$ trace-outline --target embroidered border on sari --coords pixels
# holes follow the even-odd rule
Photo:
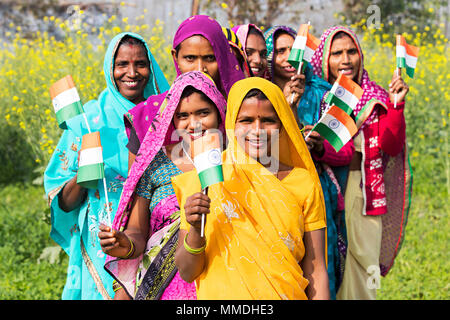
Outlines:
[[[105,300],[112,300],[112,299],[105,288],[102,281],[95,268],[86,250],[82,237],[80,237],[80,244],[82,256],[85,263],[89,272],[93,279],[99,292]]]

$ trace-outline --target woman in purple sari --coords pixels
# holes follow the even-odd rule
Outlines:
[[[172,177],[194,168],[187,151],[190,139],[198,133],[213,129],[219,129],[224,137],[224,126],[226,101],[210,77],[201,72],[194,71],[183,74],[177,77],[158,110],[143,141],[125,184],[112,228],[101,225],[99,236],[102,249],[108,256],[105,267],[132,299],[196,299],[195,285],[187,283],[180,278],[174,262],[174,255],[178,240],[179,218],[179,206],[171,182]],[[201,131],[197,130],[197,125],[201,125]]]

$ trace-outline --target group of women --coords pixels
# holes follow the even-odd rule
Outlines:
[[[362,51],[355,34],[347,27],[334,27],[325,31],[313,59],[300,74],[287,61],[297,32],[286,26],[275,26],[263,33],[255,24],[240,25],[232,29],[223,28],[211,17],[200,15],[187,18],[179,27],[174,37],[172,54],[177,77],[170,87],[143,38],[135,33],[121,33],[110,42],[104,61],[106,88],[97,99],[83,106],[92,131],[100,131],[109,203],[108,207],[101,182],[97,189],[86,189],[76,183],[81,138],[88,131],[80,116],[70,120],[47,167],[44,180],[52,217],[51,237],[70,255],[64,299],[375,299],[377,286],[372,284],[374,265],[383,276],[390,268],[403,238],[411,181],[405,138],[404,102],[408,87],[399,75],[394,75],[387,91],[370,80],[364,67]],[[303,139],[326,110],[325,98],[340,72],[347,75],[365,90],[354,112],[359,133],[337,153],[316,131]],[[203,193],[191,156],[191,142],[212,130],[221,132],[223,139],[222,166],[224,181],[211,186]],[[101,224],[111,207],[112,226]],[[201,216],[205,217],[204,236],[201,235]]]

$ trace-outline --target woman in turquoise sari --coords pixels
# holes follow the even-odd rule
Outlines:
[[[66,282],[61,299],[80,300],[111,299],[113,295],[112,277],[104,270],[105,255],[102,251],[97,237],[99,223],[107,215],[104,188],[100,180],[97,189],[86,189],[77,184],[78,159],[82,136],[89,132],[81,115],[67,121],[68,129],[64,131],[44,174],[44,185],[51,211],[52,228],[50,235],[53,240],[58,243],[69,256],[69,263]],[[126,147],[127,140],[122,116],[138,103],[153,95],[168,90],[169,86],[163,74],[151,53],[145,41],[140,35],[132,33],[121,33],[112,39],[106,52],[103,67],[107,86],[97,99],[90,101],[83,106],[91,131],[99,131],[103,150],[104,167],[112,218],[117,209],[123,184],[127,176],[128,168],[128,153]]]
[[[313,158],[319,177],[323,191],[326,209],[327,231],[327,264],[331,299],[335,299],[337,290],[342,279],[346,245],[346,233],[345,229],[343,196],[340,191],[345,189],[345,178],[348,171],[348,166],[354,151],[353,143],[351,142],[342,148],[339,153],[333,151],[330,145],[317,134],[313,132],[306,142]],[[290,85],[293,81],[288,78],[297,72],[287,61],[292,45],[296,36],[296,31],[286,26],[275,26],[265,31],[265,37],[268,54],[268,70],[273,83],[280,83],[284,88]],[[331,89],[331,85],[313,73],[313,68],[310,63],[304,63],[304,89],[296,109],[299,125],[307,130],[311,130],[312,126],[317,123],[326,106],[324,99],[327,92]],[[325,145],[330,147],[319,149],[314,146]],[[330,157],[335,161],[328,161]],[[316,143],[317,139],[321,143]]]

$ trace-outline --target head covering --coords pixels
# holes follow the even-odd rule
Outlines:
[[[67,122],[69,128],[64,131],[61,137],[44,174],[44,185],[51,209],[52,221],[51,237],[69,256],[69,270],[79,270],[79,272],[69,272],[62,299],[108,299],[113,295],[112,286],[112,279],[104,269],[105,255],[99,253],[98,225],[99,221],[103,221],[106,211],[105,207],[106,199],[103,187],[99,181],[99,189],[88,189],[86,199],[76,208],[70,212],[66,212],[60,208],[57,196],[67,182],[74,178],[78,169],[78,163],[77,159],[80,148],[82,136],[88,132],[86,125],[82,116],[77,116]],[[123,121],[123,114],[135,105],[121,95],[116,86],[113,75],[114,57],[121,40],[127,35],[142,41],[147,51],[148,58],[150,62],[150,78],[144,90],[144,97],[159,93],[158,88],[161,89],[168,86],[167,82],[142,37],[134,33],[121,33],[111,40],[107,49],[104,60],[104,71],[106,83],[106,88],[100,94],[97,100],[88,101],[83,107],[91,130],[100,132],[103,155],[106,182],[108,186],[108,199],[113,213],[118,205],[123,183],[128,172],[128,153],[125,147],[127,141]]]
[[[362,98],[354,110],[356,121],[363,143],[362,147],[363,161],[361,165],[362,181],[362,189],[364,197],[364,206],[362,214],[367,215],[382,215],[383,227],[380,261],[381,275],[385,276],[391,268],[402,243],[410,205],[410,195],[412,188],[412,172],[409,162],[407,143],[405,142],[403,149],[398,155],[392,157],[381,151],[379,135],[379,117],[382,110],[387,108],[385,103],[389,98],[388,93],[380,86],[370,80],[367,72],[364,68],[364,60],[361,47],[354,32],[345,27],[339,26],[326,30],[321,37],[321,42],[312,59],[312,64],[316,75],[324,77],[325,80],[329,81],[329,71],[328,62],[333,38],[339,32],[344,32],[353,40],[357,47],[361,58],[360,69],[358,73],[357,81],[364,91]]]
[[[206,38],[210,43],[213,49],[218,65],[220,80],[221,83],[217,85],[220,91],[225,93],[227,95],[233,84],[237,81],[244,78],[244,74],[238,62],[231,49],[219,23],[211,17],[204,15],[197,15],[188,18],[180,24],[174,37],[173,44],[173,48],[177,48],[184,40],[195,35],[200,35]],[[177,75],[182,74],[174,60],[177,73]]]
[[[269,74],[271,79],[273,79],[274,65],[274,51],[275,43],[276,39],[280,33],[287,33],[293,37],[294,40],[296,38],[297,32],[293,29],[287,26],[273,26],[265,32],[264,36],[265,38],[267,49],[268,64],[268,68]]]
[[[304,291],[307,283],[299,264],[304,255],[303,232],[326,227],[323,198],[318,177],[309,153],[290,108],[281,90],[274,84],[262,78],[252,77],[237,82],[230,91],[226,122],[227,136],[229,140],[228,149],[222,153],[224,182],[209,186],[208,195],[211,199],[210,213],[206,218],[205,235],[207,240],[206,255],[206,267],[196,280],[198,299],[306,299]],[[237,142],[234,132],[237,116],[245,95],[253,88],[261,90],[269,99],[281,120],[283,128],[279,137],[280,159],[283,163],[293,167],[292,172],[288,175],[296,186],[291,188],[287,186],[286,178],[281,181],[258,162],[247,155]],[[197,173],[193,171],[171,178],[181,211],[181,228],[186,230],[190,227],[185,220],[184,205],[187,197],[201,190]],[[317,224],[311,229],[310,223],[313,219]],[[217,286],[219,280],[222,286]]]
[[[211,78],[202,72],[192,71],[181,75],[177,77],[166,96],[150,126],[148,131],[142,143],[137,157],[130,170],[129,176],[124,186],[122,195],[115,219],[112,227],[120,231],[125,227],[129,214],[126,210],[132,199],[131,197],[140,178],[146,169],[162,146],[175,142],[171,138],[175,129],[172,119],[180,101],[180,98],[185,88],[191,86],[205,94],[214,103],[218,110],[221,121],[219,126],[219,130],[224,131],[226,101],[220,93]]]
[[[260,28],[259,28],[254,24],[245,24],[243,25],[238,25],[232,28],[232,30],[236,35],[238,37],[243,48],[243,50],[248,62],[248,58],[246,53],[247,43],[247,39],[251,28],[255,29],[261,36],[263,40],[265,40],[264,35],[264,34]],[[264,72],[263,78],[268,79],[270,78],[269,72],[267,66]]]

